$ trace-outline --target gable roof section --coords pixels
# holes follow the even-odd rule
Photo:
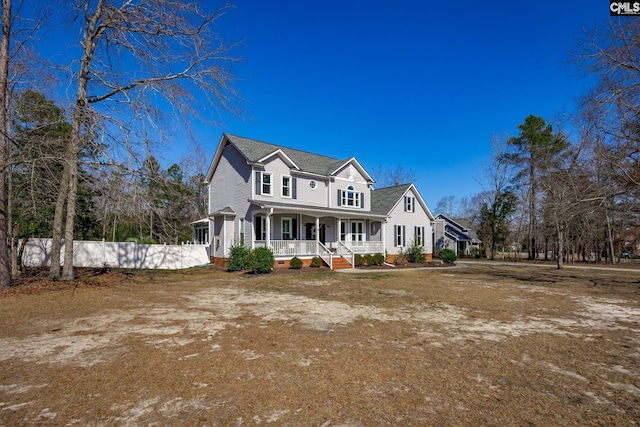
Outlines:
[[[372,213],[384,215],[389,215],[396,205],[403,201],[404,196],[411,190],[412,190],[423,209],[431,221],[436,220],[427,206],[414,184],[402,184],[396,186],[374,189],[371,193],[371,209]]]
[[[232,144],[246,160],[250,164],[260,164],[274,155],[279,155],[290,166],[300,171],[322,176],[329,176],[334,172],[351,161],[363,174],[368,179],[373,180],[370,176],[354,158],[344,160],[312,153],[264,142],[234,135],[228,134],[223,134],[213,159],[206,176],[206,181],[210,182],[214,171],[225,147]]]
[[[445,220],[446,229],[446,233],[460,241],[468,241],[479,242],[478,238],[473,225],[469,220],[462,218],[451,218],[441,213],[437,215],[437,218]]]
[[[371,211],[383,215],[388,215],[394,207],[409,189],[412,184],[403,184],[403,185],[374,189],[371,193]]]

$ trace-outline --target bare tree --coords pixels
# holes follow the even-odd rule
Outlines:
[[[3,0],[2,11],[2,35],[0,45],[0,122],[2,137],[0,144],[0,287],[7,287],[11,285],[11,275],[9,259],[8,234],[6,203],[6,189],[5,185],[6,179],[6,148],[9,142],[9,118],[8,111],[9,105],[8,100],[9,90],[9,46],[11,34],[12,4],[11,0]]]
[[[411,183],[415,182],[416,177],[412,169],[406,170],[402,165],[398,164],[395,169],[390,167],[373,166],[372,170],[373,174],[380,187],[388,187]]]
[[[202,111],[219,106],[234,111],[236,95],[232,85],[234,79],[228,65],[236,60],[228,55],[233,46],[225,43],[213,31],[213,25],[224,9],[211,13],[205,12],[197,1],[169,0],[118,1],[112,0],[76,1],[76,10],[82,26],[80,67],[74,74],[75,100],[71,118],[72,134],[67,149],[62,181],[54,218],[51,275],[58,278],[60,271],[60,253],[63,223],[65,244],[63,280],[73,280],[73,245],[78,173],[78,152],[98,139],[114,144],[119,140],[127,151],[133,151],[135,139],[147,141],[161,134],[164,126],[160,122],[161,112],[157,103],[166,103],[183,118],[200,117]]]

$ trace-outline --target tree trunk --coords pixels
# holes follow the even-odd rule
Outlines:
[[[560,225],[556,225],[557,230],[558,246],[557,267],[557,269],[562,269],[563,267],[563,258],[564,246],[563,248],[564,240],[564,234],[562,229]]]
[[[52,279],[56,279],[60,278],[61,254],[62,235],[64,212],[65,205],[68,188],[69,176],[68,163],[65,159],[61,181],[59,189],[59,193],[56,201],[53,226],[50,271],[50,276]]]
[[[21,272],[18,255],[19,237],[19,224],[14,224],[12,228],[11,249],[11,263],[12,279],[15,279],[20,276]]]
[[[0,123],[2,134],[2,138],[0,142],[0,288],[11,286],[11,274],[9,256],[7,219],[6,202],[6,190],[5,185],[7,160],[6,159],[6,149],[8,145],[9,128],[8,105],[8,79],[10,31],[11,25],[11,10],[12,4],[11,0],[3,0],[2,13],[2,36],[0,44],[0,92],[1,96],[0,115]]]
[[[614,250],[614,246],[613,235],[611,227],[610,220],[609,216],[607,214],[607,225],[608,241],[609,245],[610,261],[611,264],[615,264]]]
[[[59,218],[60,235],[62,231],[62,220],[64,204],[64,198],[61,192],[66,191],[65,251],[62,280],[73,280],[73,245],[78,175],[78,157],[81,146],[83,124],[86,124],[88,104],[86,91],[89,78],[89,66],[92,61],[96,46],[96,42],[102,29],[97,28],[98,21],[102,14],[104,0],[99,0],[95,10],[86,23],[82,44],[83,52],[80,69],[78,75],[78,83],[76,103],[72,119],[72,130],[70,139],[67,146],[65,168],[66,174],[63,173],[63,182],[66,176],[66,185],[62,184],[56,206],[55,219]],[[52,257],[52,269],[54,268]]]

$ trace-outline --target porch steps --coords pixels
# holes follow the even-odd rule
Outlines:
[[[333,270],[352,268],[352,266],[345,258],[341,257],[334,257],[332,260],[332,264]]]

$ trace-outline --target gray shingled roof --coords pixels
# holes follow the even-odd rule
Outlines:
[[[475,227],[473,223],[469,220],[465,218],[453,218],[453,222],[454,221],[466,229],[468,229],[466,233],[471,239],[475,240],[479,240],[475,230]]]
[[[315,154],[278,145],[273,144],[233,135],[225,134],[229,141],[238,148],[243,155],[251,162],[255,162],[280,149],[303,171],[326,176],[348,160],[341,160],[334,158]]]
[[[383,215],[387,215],[398,201],[401,198],[411,185],[412,184],[402,184],[400,185],[376,189],[371,192],[371,213]]]

